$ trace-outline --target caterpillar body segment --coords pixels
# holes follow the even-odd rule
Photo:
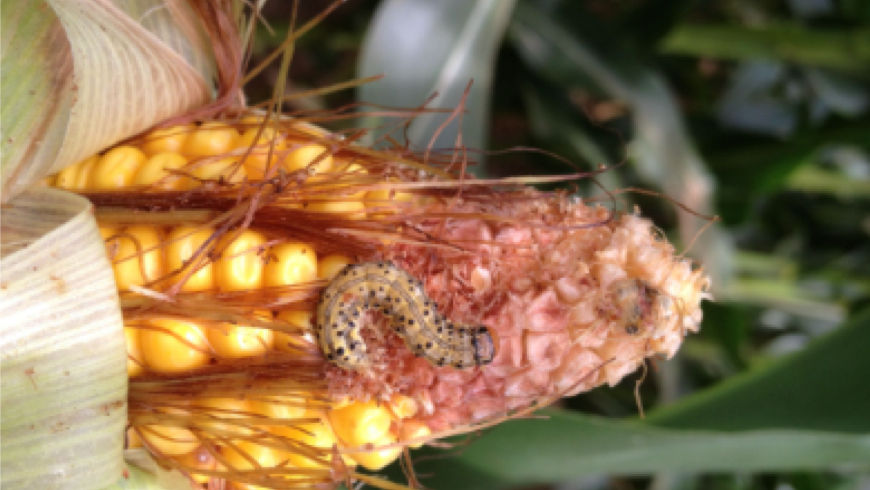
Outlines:
[[[367,367],[370,362],[361,332],[365,311],[372,309],[378,311],[388,318],[395,333],[401,336],[411,351],[438,366],[450,366],[460,369],[488,364],[495,357],[495,343],[489,329],[483,326],[456,325],[444,317],[437,309],[437,304],[427,297],[420,281],[390,262],[367,262],[347,265],[324,290],[317,306],[317,334],[320,347],[328,360],[345,369],[358,370]]]

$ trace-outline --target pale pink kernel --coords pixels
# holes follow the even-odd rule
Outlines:
[[[556,331],[564,329],[567,322],[565,306],[560,301],[555,293],[552,289],[548,289],[536,297],[528,307],[527,316],[527,323],[529,330],[538,331]]]
[[[480,266],[476,266],[472,271],[471,276],[471,284],[477,293],[483,293],[489,291],[492,285],[492,276],[489,270]]]
[[[526,337],[526,360],[537,369],[544,370],[549,370],[554,369],[559,366],[563,353],[571,341],[565,331],[556,333],[534,333],[530,332]]]

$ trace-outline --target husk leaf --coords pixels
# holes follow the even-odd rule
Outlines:
[[[41,188],[23,193],[2,209],[2,269],[0,275],[0,374],[2,378],[2,449],[2,481],[2,488],[99,488],[120,479],[123,471],[123,436],[126,419],[126,357],[121,315],[113,275],[93,215],[92,205],[82,197],[53,189]]]
[[[59,170],[172,116],[204,104],[213,94],[208,82],[213,71],[207,41],[186,4],[172,0],[148,0],[113,3],[106,0],[48,0],[40,5],[25,1],[4,2],[2,13],[2,85],[3,101],[0,119],[2,126],[2,189],[4,203],[37,180]]]

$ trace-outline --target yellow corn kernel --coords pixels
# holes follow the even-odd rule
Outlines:
[[[201,327],[193,322],[171,318],[157,318],[149,321],[150,325],[156,328],[141,328],[139,334],[140,347],[143,360],[148,369],[155,372],[168,374],[189,371],[205,365],[209,361],[208,345]]]
[[[132,184],[135,175],[146,160],[145,155],[139,149],[129,146],[120,146],[112,149],[102,156],[94,166],[89,179],[89,188],[96,190],[109,190],[126,188]]]
[[[57,175],[55,182],[55,186],[65,189],[75,191],[82,191],[89,190],[89,184],[90,176],[94,167],[100,159],[99,155],[94,155],[78,163],[61,170]]]
[[[182,427],[171,425],[146,425],[139,428],[139,433],[143,441],[158,454],[173,456],[186,454],[192,452],[199,446],[199,442],[196,436],[189,430]]]
[[[318,174],[328,172],[332,169],[333,158],[327,147],[317,144],[303,144],[303,145],[291,147],[291,151],[286,156],[283,161],[283,167],[286,171],[291,172],[306,169],[312,174]]]
[[[320,259],[318,263],[318,278],[321,279],[330,280],[346,266],[351,263],[351,259],[345,255],[339,254],[330,254]]]
[[[140,186],[153,186],[159,189],[166,190],[182,190],[191,187],[193,182],[191,178],[176,174],[174,174],[169,170],[179,170],[184,168],[187,164],[187,159],[178,153],[163,152],[155,154],[146,160],[144,164],[140,167],[133,180],[133,185]]]
[[[221,257],[215,262],[215,274],[218,288],[223,291],[237,291],[258,289],[262,287],[265,255],[263,248],[266,240],[264,235],[253,230],[248,229],[243,231],[233,238],[232,234],[227,236],[233,240],[224,246],[221,252]]]
[[[121,291],[129,290],[131,285],[142,286],[161,277],[164,273],[161,245],[162,241],[162,234],[157,227],[145,225],[134,225],[128,227],[111,239],[108,245],[113,261],[113,267],[117,288]]]
[[[194,186],[201,185],[202,181],[217,181],[225,183],[238,183],[243,181],[246,177],[244,167],[238,163],[238,157],[223,157],[225,158],[211,159],[200,162],[191,167],[191,175],[200,180],[194,180]]]
[[[392,417],[388,409],[374,401],[366,402],[353,402],[344,407],[331,410],[328,417],[337,436],[347,447],[357,447],[380,440],[388,433],[392,422]]]
[[[424,423],[417,420],[407,420],[403,421],[399,431],[399,439],[402,441],[409,441],[416,440],[421,441],[409,445],[409,447],[416,449],[420,448],[423,444],[422,440],[430,435],[431,435],[431,429]]]
[[[171,127],[156,129],[146,135],[141,146],[142,151],[147,155],[150,156],[165,152],[177,153],[182,151],[190,133],[195,130],[195,126],[191,125],[181,125]]]
[[[136,448],[144,446],[138,433],[132,426],[128,426],[125,432],[125,449]]]
[[[392,396],[389,403],[389,408],[396,417],[402,419],[413,417],[419,411],[419,406],[415,399],[408,396],[396,393]]]
[[[214,122],[209,122],[203,124],[189,135],[184,143],[182,153],[189,156],[196,157],[211,156],[223,154],[235,147],[236,142],[239,137],[239,133],[234,128],[222,123]]]
[[[249,435],[253,433],[250,427],[227,421],[220,420],[247,418],[251,416],[251,409],[247,400],[239,398],[219,397],[205,397],[197,398],[192,404],[190,409],[194,410],[197,408],[205,410],[209,416],[208,421],[200,421],[200,426],[207,427],[212,431],[226,436]]]
[[[333,199],[322,201],[313,201],[308,204],[307,210],[315,212],[337,214],[343,214],[350,218],[357,219],[363,219],[366,215],[366,206],[362,201],[356,200],[351,196],[340,196]]]
[[[247,471],[280,466],[284,468],[292,468],[292,465],[288,465],[286,452],[269,446],[265,446],[249,440],[236,441],[232,446],[227,445],[220,449],[226,460],[227,465],[235,471]],[[244,490],[270,490],[266,487],[253,484],[235,482],[232,486],[233,489]],[[285,478],[289,480],[300,477],[288,474]]]
[[[216,355],[223,358],[239,358],[259,356],[271,349],[274,337],[273,331],[269,329],[226,324],[205,328],[208,341]]]
[[[317,258],[315,250],[310,244],[299,242],[280,243],[270,249],[268,262],[265,266],[264,277],[264,286],[271,287],[295,285],[315,280],[317,276]]]
[[[277,426],[272,430],[278,434],[315,448],[324,449],[332,448],[336,441],[333,433],[329,426],[322,422],[295,425]],[[300,468],[320,468],[324,466],[321,463],[303,454],[296,452],[285,452],[285,456],[288,462]],[[330,455],[324,453],[324,458],[328,460]]]
[[[363,166],[349,159],[342,157],[334,157],[332,167],[333,172],[347,175],[358,176],[368,175],[367,169]]]
[[[392,434],[387,433],[376,441],[372,441],[373,449],[365,451],[347,453],[349,456],[363,467],[371,471],[377,471],[382,469],[397,459],[403,450],[400,446],[386,447],[382,447],[396,444],[397,440]]]
[[[282,311],[276,316],[280,320],[289,323],[303,331],[298,333],[288,333],[277,331],[274,334],[274,342],[275,348],[281,351],[297,353],[309,349],[315,342],[312,326],[313,312],[309,310],[305,311],[301,310],[295,311]]]
[[[216,460],[212,454],[207,451],[203,446],[193,451],[175,458],[188,472],[190,477],[197,483],[201,485],[207,484],[211,477],[207,474],[199,473],[195,470],[214,470],[217,466]]]
[[[271,447],[261,445],[251,441],[245,440],[234,443],[235,448],[228,446],[222,448],[222,452],[226,460],[228,467],[239,471],[250,470],[257,468],[266,468],[273,467],[279,464],[282,460],[277,450]]]
[[[415,194],[388,188],[383,189],[377,189],[367,192],[364,199],[367,208],[370,212],[377,213],[395,213],[397,210],[395,205],[399,204],[398,211],[401,211],[402,204],[414,202]],[[391,179],[392,182],[398,182],[397,180]]]
[[[326,138],[330,137],[330,132],[325,129],[308,122],[300,121],[294,121],[292,125],[292,130],[316,138]]]
[[[104,241],[107,240],[117,234],[117,228],[110,226],[100,225],[99,230],[100,234]],[[109,256],[114,255],[113,251],[110,251]]]
[[[142,356],[139,339],[139,328],[124,326],[124,332],[126,341],[127,363],[127,369],[128,377],[136,377],[144,371],[144,362]]]
[[[260,131],[260,127],[253,127],[244,131],[236,144],[236,149],[246,150],[250,147],[250,152],[243,163],[247,176],[251,179],[263,179],[268,168],[275,166],[281,154],[286,153],[286,145],[274,128],[263,128],[258,139],[257,135]]]
[[[268,399],[258,400],[251,400],[249,404],[251,411],[257,414],[265,416],[270,419],[288,419],[311,418],[317,418],[317,414],[307,408],[305,398],[298,396],[275,396]]]
[[[191,264],[185,269],[185,264],[204,243],[210,238],[214,231],[212,228],[205,228],[190,226],[180,226],[173,229],[167,237],[166,256],[167,272],[181,271],[176,277],[180,279],[184,277],[185,273],[182,268],[186,270],[191,266],[202,264],[188,279],[181,288],[182,291],[199,291],[212,289],[214,285],[213,265],[206,257],[201,255],[197,260],[197,264]]]

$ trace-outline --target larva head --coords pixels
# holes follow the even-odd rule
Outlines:
[[[472,340],[474,360],[476,365],[482,365],[489,364],[494,359],[496,352],[496,342],[493,332],[489,329],[483,326],[478,326],[472,332]]]
[[[657,290],[651,287],[643,281],[636,279],[628,279],[616,282],[613,287],[614,294],[613,299],[618,310],[619,318],[626,332],[630,335],[637,335],[641,330],[642,324],[651,320],[650,316],[655,305],[655,301],[659,294]]]

